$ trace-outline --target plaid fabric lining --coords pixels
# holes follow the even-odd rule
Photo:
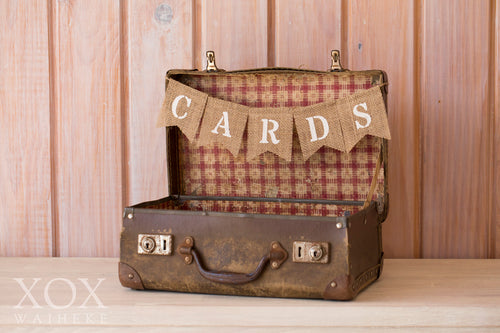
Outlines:
[[[235,158],[226,150],[217,145],[200,147],[197,142],[190,142],[183,136],[180,144],[181,158],[181,172],[184,185],[184,194],[206,196],[263,197],[308,199],[365,200],[375,170],[381,139],[369,136],[361,140],[352,151],[348,154],[326,147],[322,148],[307,160],[303,161],[297,134],[294,133],[292,156],[292,162],[287,162],[271,153],[265,153],[250,162],[246,162],[246,137],[244,137],[240,154]],[[177,78],[183,83],[217,98],[253,107],[287,107],[306,106],[332,99],[337,99],[371,87],[371,75],[333,75],[325,73],[270,73],[263,74],[255,73],[233,74],[218,74],[210,76],[192,74]],[[184,205],[184,209],[213,211],[267,213],[288,215],[337,216],[344,214],[347,208],[350,212],[356,212],[360,207],[352,206],[314,205],[279,203],[203,201]],[[379,178],[379,184],[383,184],[383,169]],[[379,187],[374,197],[383,193]]]

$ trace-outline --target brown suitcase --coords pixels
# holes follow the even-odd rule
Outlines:
[[[248,107],[248,127],[241,139],[241,144],[236,157],[220,143],[206,145],[197,126],[190,130],[167,126],[167,154],[170,197],[124,208],[119,269],[121,285],[135,289],[148,289],[217,294],[350,300],[380,276],[383,262],[381,224],[387,216],[388,204],[387,179],[387,139],[365,134],[348,153],[326,146],[320,148],[306,159],[304,154],[306,142],[298,137],[298,120],[290,130],[291,162],[268,151],[247,159],[255,134],[250,129],[252,112],[267,112],[274,117],[284,110],[294,115],[312,105],[338,104],[373,88],[381,92],[385,126],[387,122],[385,111],[386,79],[382,70],[350,71],[341,69],[337,51],[332,51],[332,70],[327,72],[280,68],[270,68],[228,72],[216,69],[213,54],[209,51],[207,71],[171,70],[167,74],[165,107],[179,119],[195,108],[196,100],[188,97],[193,88],[209,99],[202,117],[208,117],[210,106],[222,101],[232,102],[234,107]],[[183,103],[183,110],[175,109],[167,95],[177,84],[187,93],[177,92],[177,107]],[[330,132],[316,118],[316,140]],[[216,126],[222,133],[228,126],[222,117]],[[365,126],[369,123],[358,116],[358,128]],[[262,129],[262,140],[272,134]],[[348,131],[341,127],[345,143]]]

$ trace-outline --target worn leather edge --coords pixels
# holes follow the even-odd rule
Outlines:
[[[337,277],[330,282],[327,286],[323,294],[323,298],[327,300],[351,300],[356,296],[352,291],[351,287],[353,279],[351,275],[343,275]]]
[[[128,265],[122,262],[119,262],[119,279],[122,286],[134,289],[143,290],[145,289],[141,278],[137,271]]]
[[[370,74],[379,75],[384,71],[378,69],[354,71],[349,70],[334,72],[328,71],[314,70],[302,69],[286,67],[265,67],[263,68],[258,68],[238,70],[227,71],[223,70],[207,72],[208,71],[200,71],[196,69],[171,69],[166,72],[166,78],[173,77],[177,75],[205,75],[203,76],[218,75],[244,74],[263,73],[282,73],[286,72],[295,73],[308,73],[327,74],[331,73],[334,75],[350,75],[358,73]]]
[[[352,275],[346,275],[338,276],[329,283],[324,291],[323,298],[329,300],[352,300],[364,289],[379,278],[382,268],[382,264],[378,264],[373,266],[361,273],[355,280]]]

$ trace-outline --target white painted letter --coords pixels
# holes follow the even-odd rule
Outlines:
[[[311,117],[307,117],[306,120],[308,121],[311,133],[311,142],[315,142],[316,141],[325,139],[329,133],[329,126],[327,121],[324,117],[320,116],[315,116]],[[319,119],[321,122],[323,126],[324,131],[322,137],[318,138],[315,125],[314,123],[314,119]]]
[[[279,129],[279,124],[277,121],[270,119],[261,119],[263,123],[262,140],[258,143],[269,143],[267,139],[267,135],[269,132],[269,135],[273,144],[277,144],[281,141],[277,139],[275,134],[274,132]],[[268,124],[270,121],[273,125],[273,128],[270,130],[268,130]]]
[[[179,102],[182,98],[185,98],[187,102],[187,107],[190,107],[191,103],[191,99],[186,96],[182,95],[180,95],[176,97],[172,103],[172,107],[171,107],[174,117],[179,118],[177,119],[182,119],[186,118],[187,114],[187,112],[186,112],[181,116],[180,117],[177,113],[177,106]]]
[[[76,288],[74,284],[69,280],[64,278],[54,278],[47,283],[44,290],[44,297],[46,302],[51,308],[56,309],[64,309],[69,307],[74,303],[76,296]],[[70,287],[72,296],[71,300],[65,305],[55,305],[49,295],[49,288],[54,281],[61,281],[66,283]]]
[[[371,122],[371,116],[368,114],[364,112],[358,111],[357,109],[360,105],[366,112],[367,110],[367,105],[366,103],[362,103],[355,106],[354,105],[353,111],[354,115],[364,118],[366,120],[366,124],[365,125],[361,125],[358,121],[355,121],[357,131],[358,130],[362,128],[365,128],[369,126]]]
[[[219,134],[218,132],[218,128],[220,127],[224,129],[225,131],[223,135],[224,136],[231,138],[229,127],[228,118],[228,112],[224,111],[223,110],[223,115],[220,120],[217,124],[216,126],[211,132],[215,134]]]
[[[24,297],[20,300],[20,302],[13,308],[23,308],[21,305],[26,298],[27,297],[32,302],[33,306],[33,308],[42,308],[36,301],[34,297],[32,296],[31,291],[36,284],[42,279],[40,278],[33,278],[34,282],[33,283],[29,289],[27,288],[23,281],[25,279],[21,278],[14,278],[14,279],[21,287],[25,293]]]
[[[86,303],[92,296],[98,305],[98,308],[106,308],[99,298],[96,296],[95,291],[99,286],[105,279],[106,278],[102,278],[96,279],[99,281],[98,282],[93,289],[91,287],[88,282],[88,278],[78,278],[87,289],[89,292],[89,294],[82,304],[78,307],[81,308],[86,308]]]

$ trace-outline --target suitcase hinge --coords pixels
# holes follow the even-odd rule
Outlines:
[[[347,71],[347,69],[344,69],[341,64],[340,59],[340,51],[338,50],[332,50],[331,53],[331,65],[330,72],[340,72]]]
[[[219,71],[216,65],[215,60],[215,55],[214,51],[208,51],[206,52],[207,62],[206,71],[209,72],[215,72]]]

